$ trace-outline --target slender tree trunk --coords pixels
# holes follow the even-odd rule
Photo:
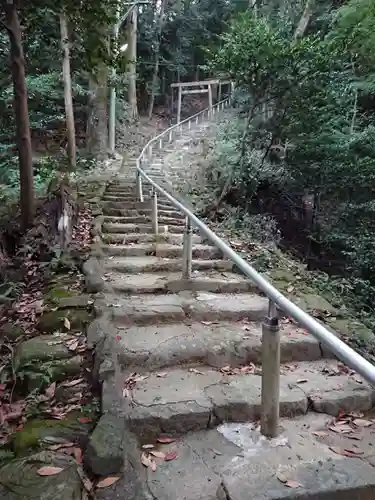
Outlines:
[[[136,4],[129,15],[128,22],[128,39],[129,69],[128,98],[131,110],[131,118],[136,119],[138,118],[137,93],[137,79],[136,75],[137,67],[137,27],[138,7]]]
[[[162,0],[161,2],[158,22],[157,35],[157,44],[155,54],[155,62],[153,74],[152,79],[151,93],[149,105],[148,114],[149,119],[151,119],[153,111],[156,91],[159,70],[160,56],[161,35],[162,33],[164,22],[164,15],[165,7],[167,0]]]
[[[76,165],[76,151],[75,128],[72,93],[72,89],[70,65],[70,50],[69,43],[68,22],[65,14],[61,13],[60,16],[60,22],[61,44],[63,52],[63,71],[64,97],[66,118],[67,134],[67,147],[69,166],[71,169],[75,169]]]
[[[17,10],[18,5],[16,0],[2,0],[2,4],[5,14],[5,25],[9,34],[11,67],[14,93],[14,107],[16,130],[16,140],[19,158],[20,186],[20,202],[22,225],[24,230],[33,223],[35,212],[35,199],[32,160],[32,154],[30,128],[28,110],[28,102],[25,69],[25,64],[22,43],[21,27]]]
[[[107,156],[108,136],[107,94],[108,86],[107,87],[108,69],[103,63],[97,70],[95,77],[91,77],[89,83],[90,99],[89,106],[90,108],[87,125],[86,146],[87,151],[95,156],[100,160],[104,160]]]
[[[314,4],[314,0],[307,0],[305,6],[304,10],[301,17],[296,29],[294,36],[295,40],[303,36],[307,28],[311,18],[313,11]]]

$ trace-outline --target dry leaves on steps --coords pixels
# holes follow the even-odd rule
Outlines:
[[[160,436],[157,438],[157,442],[163,444],[167,444],[175,442],[176,440],[175,438],[168,436]]]
[[[98,482],[96,485],[97,488],[105,488],[111,486],[117,482],[120,478],[119,476],[110,476]]]
[[[59,474],[63,469],[59,467],[48,466],[44,466],[37,470],[37,474],[41,476],[51,476]]]
[[[282,473],[281,472],[277,472],[276,475],[277,479],[287,487],[294,489],[301,487],[302,487],[302,484],[301,484],[296,481],[289,479]]]
[[[330,446],[329,449],[335,453],[342,456],[349,457],[358,457],[358,456],[363,454],[364,452],[360,450],[354,449],[346,449],[334,446]]]

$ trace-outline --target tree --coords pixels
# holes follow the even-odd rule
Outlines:
[[[60,17],[61,43],[63,54],[63,71],[64,93],[65,110],[67,130],[67,145],[69,165],[72,170],[76,167],[76,150],[75,127],[73,106],[72,93],[72,88],[70,64],[70,52],[69,43],[68,22],[66,14],[62,13],[61,12]]]
[[[25,70],[25,63],[23,51],[21,28],[18,13],[19,4],[18,0],[2,0],[2,5],[5,15],[5,20],[3,24],[8,32],[10,44],[10,54],[14,95],[13,101],[15,118],[16,132],[16,140],[19,158],[20,186],[20,201],[21,215],[23,230],[32,224],[35,212],[35,201],[33,175],[31,141],[28,108],[28,101]]]
[[[132,119],[138,119],[137,90],[137,33],[138,11],[138,5],[135,5],[129,14],[127,23],[128,29],[128,68],[129,79],[128,86],[128,98],[130,106]]]

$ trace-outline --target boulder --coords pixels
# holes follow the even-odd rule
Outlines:
[[[125,418],[120,416],[109,414],[104,414],[101,417],[90,438],[84,457],[84,463],[86,468],[96,475],[102,475],[102,476],[114,474],[120,472],[124,463],[124,447],[125,425]]]
[[[23,458],[10,461],[0,468],[0,499],[5,500],[81,500],[81,493],[82,487],[81,480],[77,472],[77,465],[74,459],[66,455],[44,451],[40,453]],[[62,469],[58,474],[47,476],[41,476],[37,473],[38,469],[45,466],[49,466],[58,467]]]
[[[46,313],[41,316],[38,323],[38,327],[39,331],[43,332],[50,333],[57,331],[62,331],[67,330],[64,323],[66,317],[69,321],[71,330],[83,330],[85,326],[91,319],[91,315],[88,311],[80,309],[75,309],[67,309],[52,311]]]

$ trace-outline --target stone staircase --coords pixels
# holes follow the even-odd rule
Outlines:
[[[159,198],[159,234],[153,234],[151,218],[152,204],[146,185],[144,203],[138,201],[132,176],[120,176],[108,184],[103,195],[102,236],[100,255],[101,288],[94,303],[98,318],[89,328],[88,341],[96,349],[103,389],[103,414],[115,415],[121,432],[127,436],[124,445],[125,465],[130,461],[138,479],[125,466],[123,479],[115,485],[112,493],[100,493],[100,498],[147,498],[160,500],[331,499],[373,499],[375,494],[375,449],[371,448],[371,423],[360,428],[362,441],[367,447],[365,453],[342,453],[338,451],[356,448],[354,420],[358,412],[368,412],[373,407],[375,392],[365,381],[342,365],[310,335],[286,319],[282,320],[281,341],[280,405],[281,425],[279,438],[267,440],[260,435],[258,425],[261,407],[261,323],[268,310],[268,300],[260,294],[251,282],[236,272],[232,263],[224,259],[219,250],[205,242],[196,231],[193,235],[193,271],[191,280],[182,279],[182,244],[185,219],[167,199]],[[334,419],[348,414],[354,433],[339,433],[328,429]],[[155,181],[165,182],[161,154],[147,171]],[[101,463],[100,473],[114,473],[112,455],[117,453],[111,448]],[[195,137],[205,131],[204,126],[194,131]],[[136,436],[132,449],[129,436]],[[188,143],[188,133],[182,140]],[[175,148],[183,147],[180,141]]]

